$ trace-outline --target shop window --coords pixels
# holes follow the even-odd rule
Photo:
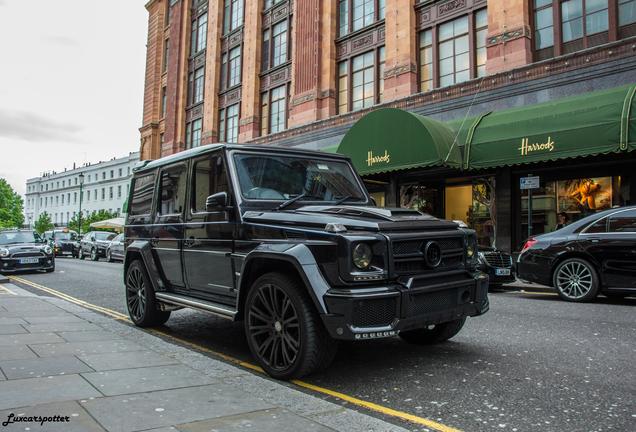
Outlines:
[[[408,183],[400,185],[400,195],[399,197],[400,207],[414,209],[426,214],[441,217],[440,190],[435,186],[416,183]]]
[[[495,179],[490,177],[473,180],[470,184],[447,186],[445,190],[445,219],[462,221],[468,226],[476,231],[476,233],[479,245],[491,247],[496,243],[495,196],[494,190],[495,184]]]

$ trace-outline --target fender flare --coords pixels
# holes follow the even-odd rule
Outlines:
[[[241,270],[238,285],[238,292],[237,305],[241,305],[247,292],[250,287],[244,277],[250,270],[251,265],[258,259],[281,261],[291,264],[296,270],[305,285],[310,296],[319,314],[328,314],[327,309],[325,305],[323,297],[330,287],[321,272],[312,252],[305,244],[297,243],[281,243],[277,244],[264,244],[260,245],[245,256]]]
[[[132,256],[137,254],[141,257],[146,270],[147,271],[155,292],[160,291],[166,291],[166,286],[154,261],[152,254],[151,246],[148,241],[140,240],[136,240],[126,247],[126,251],[124,259],[124,269],[123,276],[125,285],[126,281],[125,280],[128,267],[133,260]]]

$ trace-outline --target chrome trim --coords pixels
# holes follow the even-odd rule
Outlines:
[[[210,283],[209,283],[206,285],[213,287],[223,288],[227,289],[231,289],[231,287],[229,286],[222,285]]]
[[[188,249],[184,248],[184,252],[204,253],[207,253],[217,255],[228,256],[232,253],[230,252],[226,252],[207,250],[196,250]]]
[[[197,309],[212,313],[227,319],[233,319],[237,312],[224,306],[201,300],[197,300],[178,295],[161,292],[156,292],[155,295],[158,300],[180,306],[183,306]]]

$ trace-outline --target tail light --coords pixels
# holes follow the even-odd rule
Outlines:
[[[527,239],[522,248],[521,252],[523,252],[535,245],[535,244],[539,241],[532,237],[531,237]]]

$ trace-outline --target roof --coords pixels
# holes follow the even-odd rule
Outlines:
[[[180,152],[155,160],[146,160],[139,163],[133,170],[135,172],[141,172],[149,170],[209,153],[215,151],[223,149],[230,150],[236,150],[265,153],[263,154],[282,153],[293,154],[305,156],[313,156],[323,158],[327,157],[339,159],[349,159],[348,157],[338,154],[326,153],[321,151],[295,147],[294,148],[265,145],[251,145],[220,143],[216,143],[197,147]]]

